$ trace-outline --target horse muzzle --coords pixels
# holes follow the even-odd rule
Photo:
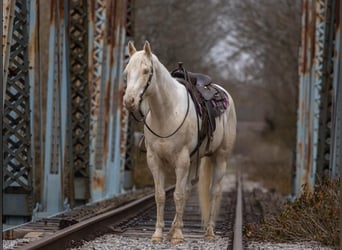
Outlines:
[[[137,107],[137,105],[135,101],[135,98],[133,97],[124,96],[124,104],[128,111],[129,110],[131,112],[135,111]]]

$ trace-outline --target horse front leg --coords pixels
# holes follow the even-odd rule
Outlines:
[[[176,209],[176,213],[170,230],[168,234],[168,238],[170,239],[172,244],[183,243],[184,239],[182,231],[183,227],[183,216],[185,204],[188,197],[188,193],[190,189],[188,184],[188,180],[190,165],[190,161],[188,153],[183,153],[177,158],[176,165],[176,185],[174,193],[174,200]]]
[[[151,241],[154,243],[158,243],[162,241],[163,239],[164,217],[165,195],[164,182],[165,184],[165,174],[161,167],[160,162],[157,157],[148,152],[147,155],[147,160],[149,168],[153,176],[155,187],[155,197],[157,212],[157,217],[154,234],[152,236]]]

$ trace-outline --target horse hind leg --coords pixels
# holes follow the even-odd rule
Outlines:
[[[212,179],[210,191],[210,209],[209,216],[206,227],[205,232],[205,238],[208,240],[213,240],[215,237],[214,229],[215,227],[215,222],[220,206],[221,199],[222,195],[222,187],[223,177],[225,176],[227,167],[227,161],[226,156],[222,156],[218,155],[219,156],[216,156],[213,162],[215,163],[212,170]]]

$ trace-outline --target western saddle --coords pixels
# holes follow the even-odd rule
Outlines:
[[[215,118],[219,116],[227,109],[229,100],[227,95],[222,89],[217,87],[212,81],[211,77],[207,75],[199,73],[194,73],[187,71],[183,68],[183,65],[180,61],[177,68],[171,72],[171,76],[175,78],[179,82],[185,86],[190,94],[194,103],[196,107],[197,112],[201,118],[202,122],[201,128],[199,132],[199,143],[198,147],[200,146],[206,136],[208,136],[207,147],[208,148],[214,132],[216,128],[216,123]]]

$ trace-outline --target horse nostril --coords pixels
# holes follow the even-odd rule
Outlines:
[[[133,106],[134,105],[134,101],[135,101],[134,97],[126,97],[125,99],[124,97],[124,102],[127,108],[128,107],[129,108]]]

